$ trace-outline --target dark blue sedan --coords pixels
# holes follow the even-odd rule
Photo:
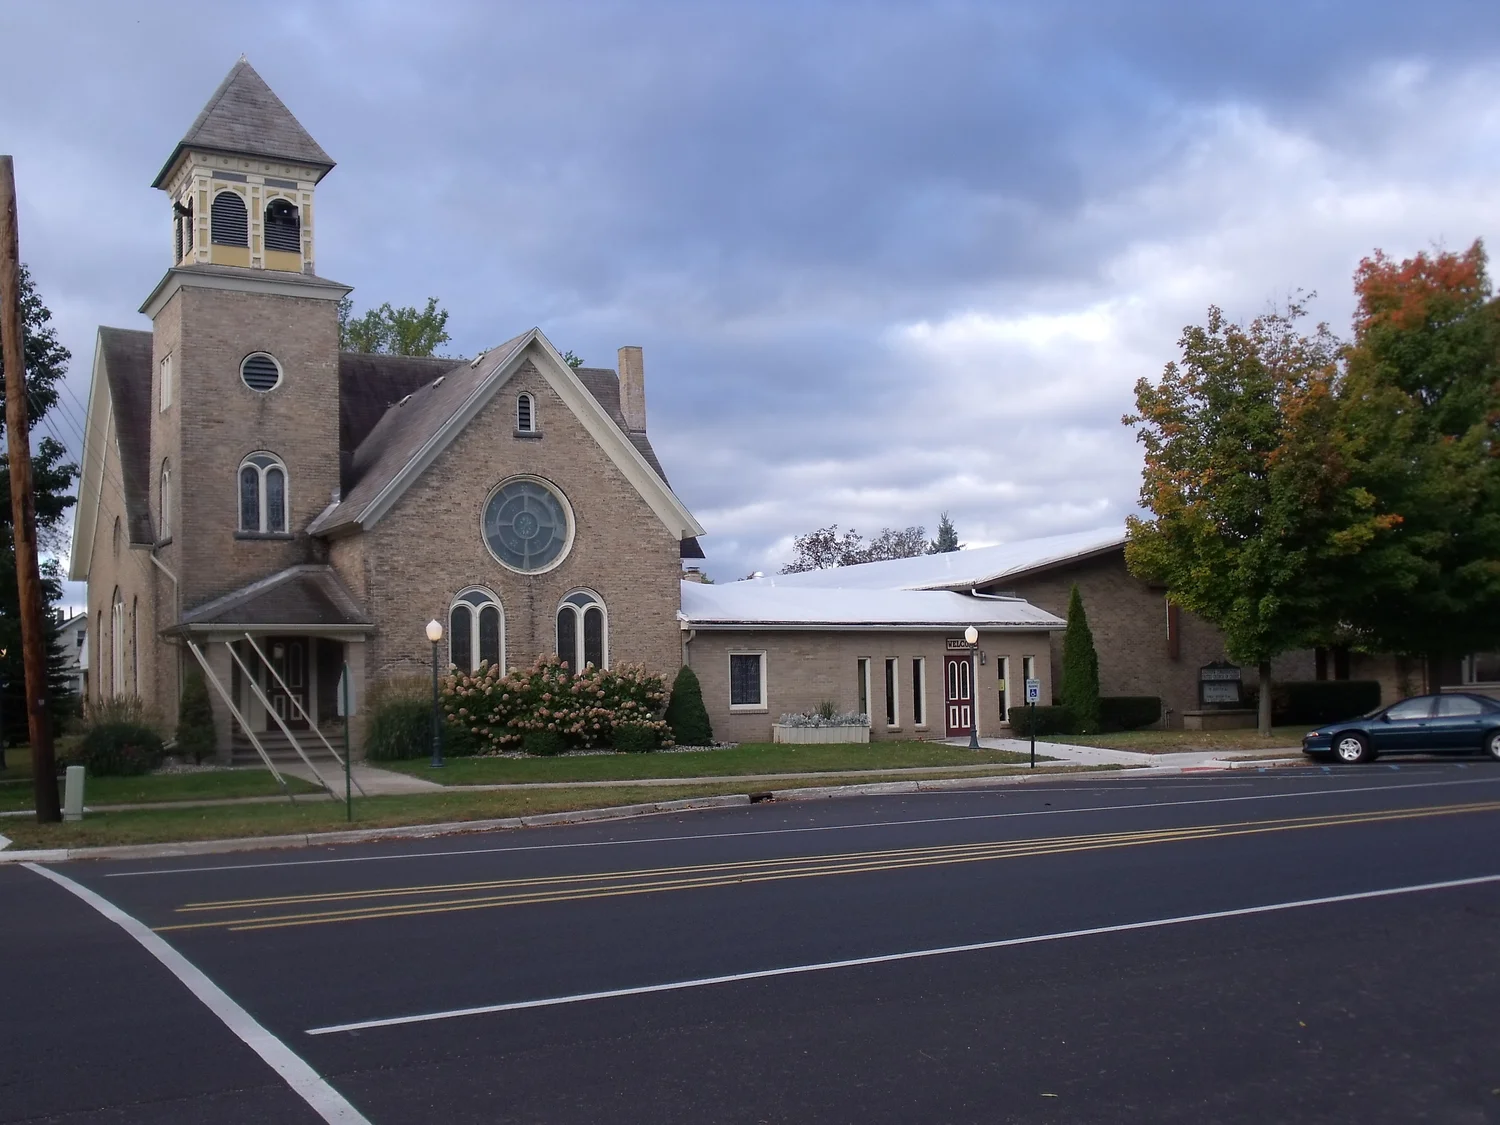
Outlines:
[[[1500,761],[1500,700],[1474,694],[1446,693],[1409,698],[1355,719],[1320,726],[1303,737],[1303,752],[1314,759],[1332,757],[1349,764],[1369,761],[1384,753],[1407,751],[1422,752],[1483,752]]]

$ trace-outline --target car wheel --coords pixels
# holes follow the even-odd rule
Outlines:
[[[1369,761],[1373,757],[1368,739],[1364,735],[1354,732],[1339,735],[1334,745],[1335,754],[1342,763],[1355,764]]]
[[[1494,760],[1500,761],[1500,730],[1491,731],[1486,737],[1485,744],[1485,749],[1488,755]]]

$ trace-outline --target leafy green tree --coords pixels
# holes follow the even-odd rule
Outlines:
[[[346,351],[414,356],[434,356],[438,347],[451,341],[446,329],[449,313],[438,307],[438,299],[430,296],[424,309],[408,306],[397,308],[387,302],[355,318],[351,299],[346,296],[339,304],[340,348]]]
[[[195,763],[200,763],[206,758],[214,755],[216,748],[216,736],[210,699],[204,676],[198,668],[192,666],[186,674],[179,703],[179,711],[176,735],[176,751],[181,756],[190,755]]]
[[[1070,713],[1077,733],[1095,733],[1099,728],[1100,696],[1098,658],[1079,588],[1075,583],[1070,595],[1063,645],[1060,693],[1060,702]]]
[[[1358,304],[1340,399],[1343,421],[1360,453],[1353,478],[1391,518],[1343,574],[1345,636],[1364,649],[1435,658],[1492,648],[1500,615],[1500,302],[1493,298],[1484,247],[1477,241],[1464,253],[1421,254],[1398,263],[1379,253],[1362,263],[1355,277]]]
[[[582,366],[584,362],[583,359],[570,350],[564,353],[563,358],[566,363],[572,368],[576,369]]]
[[[931,554],[952,552],[962,549],[956,530],[950,519],[948,512],[944,510],[941,514],[936,538],[927,546],[927,553]]]
[[[1173,601],[1222,629],[1231,658],[1258,667],[1260,682],[1259,726],[1264,735],[1270,732],[1272,658],[1324,637],[1339,611],[1340,563],[1368,544],[1393,518],[1380,511],[1374,497],[1349,479],[1359,452],[1341,426],[1336,398],[1338,343],[1324,324],[1307,336],[1297,329],[1306,309],[1294,302],[1285,312],[1262,315],[1245,328],[1227,322],[1219,308],[1210,308],[1206,326],[1189,326],[1180,338],[1182,361],[1168,364],[1158,384],[1142,379],[1136,386],[1137,414],[1125,418],[1146,448],[1140,503],[1151,516],[1128,519],[1127,564],[1136,576],[1166,584]]]
[[[914,526],[903,529],[885,528],[872,540],[866,541],[854,528],[841,533],[838,525],[835,524],[795,537],[793,561],[782,567],[781,573],[795,573],[921,555],[926,551],[925,527]]]
[[[27,413],[33,439],[32,469],[38,540],[43,553],[63,549],[65,516],[75,501],[72,492],[79,468],[68,460],[66,447],[49,432],[54,428],[48,417],[58,400],[60,384],[72,355],[58,341],[49,310],[38,293],[24,264],[20,270],[21,319],[24,333],[23,350],[26,365]],[[27,736],[24,673],[8,456],[0,452],[0,583],[0,692],[4,692],[0,716],[6,738],[23,741]],[[48,701],[55,725],[70,711],[69,687],[62,655],[56,644],[57,604],[62,595],[61,570],[55,559],[42,559],[41,571],[48,626]],[[0,359],[0,394],[3,394],[5,371]],[[4,440],[3,420],[0,416],[0,444]]]
[[[683,664],[674,682],[664,717],[677,746],[710,746],[713,742],[711,723],[702,699],[700,682],[691,668]]]

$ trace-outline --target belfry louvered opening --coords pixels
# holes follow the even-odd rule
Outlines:
[[[523,392],[517,396],[517,430],[523,433],[534,432],[534,405],[532,397],[529,393]]]
[[[281,377],[281,370],[276,360],[266,353],[254,353],[243,359],[241,367],[241,377],[246,386],[253,390],[263,392],[271,390],[279,384]]]
[[[237,193],[226,191],[215,196],[211,209],[211,242],[218,245],[248,247],[248,214],[244,201]]]
[[[273,199],[267,207],[264,219],[264,234],[266,250],[300,253],[300,220],[297,208],[287,199]]]

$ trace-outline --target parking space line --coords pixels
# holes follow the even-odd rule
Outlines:
[[[718,985],[1016,947],[1210,921],[1268,914],[1282,911],[1499,883],[1500,873],[1485,876],[1375,890],[1075,930],[827,962],[807,964],[650,985],[339,1024],[306,1029],[305,1034],[315,1036],[362,1031],[482,1015],[543,1008],[593,1001],[710,987]]]
[[[184,956],[139,921],[93,891],[56,872],[32,863],[21,865],[67,890],[127,933],[170,972],[232,1032],[276,1072],[325,1122],[347,1125],[371,1125],[365,1117],[305,1061],[271,1033]]]

